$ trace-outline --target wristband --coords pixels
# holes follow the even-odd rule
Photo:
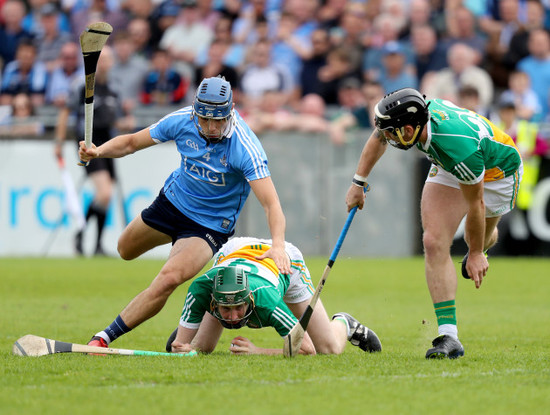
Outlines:
[[[359,181],[354,178],[352,180],[352,184],[358,187],[363,188],[365,184],[364,182]]]
[[[361,176],[360,176],[357,174],[356,173],[352,179],[352,184],[358,187],[362,187],[360,188],[366,187],[368,188],[369,186],[366,180],[368,178]]]

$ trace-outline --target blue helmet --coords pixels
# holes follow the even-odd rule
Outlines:
[[[195,123],[200,135],[209,142],[220,142],[228,131],[223,131],[220,137],[216,140],[206,136],[199,125],[196,116],[208,119],[219,120],[230,119],[232,115],[233,101],[233,96],[230,83],[223,77],[219,76],[217,77],[205,78],[200,84],[197,90],[193,104],[193,116]]]

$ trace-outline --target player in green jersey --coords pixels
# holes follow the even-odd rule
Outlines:
[[[231,239],[224,244],[214,259],[213,267],[203,275],[195,279],[189,287],[178,328],[170,337],[166,345],[167,351],[184,352],[194,349],[206,353],[213,352],[224,328],[237,329],[246,326],[252,328],[273,327],[282,337],[286,336],[305,310],[314,291],[309,273],[301,252],[292,244],[285,242],[285,250],[291,261],[291,274],[280,274],[272,258],[257,259],[271,247],[271,241],[248,237]],[[381,351],[381,344],[376,334],[346,313],[336,313],[330,322],[322,303],[319,299],[312,315],[300,352],[304,354],[339,354],[344,350],[347,340],[367,352]],[[282,354],[282,349],[270,349],[258,347],[245,337],[238,336],[233,339],[229,350],[234,354]]]
[[[375,130],[364,146],[352,183],[346,195],[346,203],[349,210],[355,206],[362,208],[364,203],[363,187],[373,167],[384,153],[388,143],[405,150],[415,147],[426,155],[433,164],[423,190],[421,204],[426,279],[433,303],[438,323],[438,336],[432,343],[433,347],[427,351],[426,358],[456,358],[464,355],[464,349],[458,338],[455,303],[457,283],[457,277],[450,253],[453,238],[461,221],[465,217],[465,240],[469,249],[462,263],[462,275],[474,281],[476,289],[480,287],[489,267],[485,252],[497,242],[497,225],[502,215],[513,209],[523,170],[520,153],[510,137],[485,118],[469,110],[460,108],[448,101],[437,99],[426,101],[424,96],[413,88],[404,88],[387,95],[375,106]]]

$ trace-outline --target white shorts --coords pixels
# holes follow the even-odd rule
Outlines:
[[[523,165],[521,165],[517,172],[513,175],[496,181],[484,182],[484,200],[486,208],[485,218],[498,217],[510,212],[514,208],[523,172]],[[460,189],[459,181],[455,176],[436,165],[432,164],[425,183],[436,183],[450,187]]]
[[[293,272],[290,280],[288,289],[284,295],[283,299],[285,303],[294,304],[309,300],[312,296],[315,290],[307,267],[304,264],[300,272]]]

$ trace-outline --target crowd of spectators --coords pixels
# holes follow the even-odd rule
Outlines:
[[[12,108],[15,97],[26,94],[32,107],[64,107],[72,82],[83,82],[82,65],[78,44],[80,32],[92,21],[107,21],[115,30],[109,41],[115,52],[115,61],[110,78],[128,117],[139,106],[189,105],[201,78],[221,74],[233,84],[237,108],[257,131],[288,130],[326,132],[336,144],[345,142],[345,129],[371,127],[373,98],[405,86],[418,88],[430,98],[443,97],[459,104],[465,99],[476,98],[477,111],[485,115],[496,114],[500,100],[514,103],[519,118],[536,122],[550,122],[550,0],[181,0],[0,0],[1,105]]]

